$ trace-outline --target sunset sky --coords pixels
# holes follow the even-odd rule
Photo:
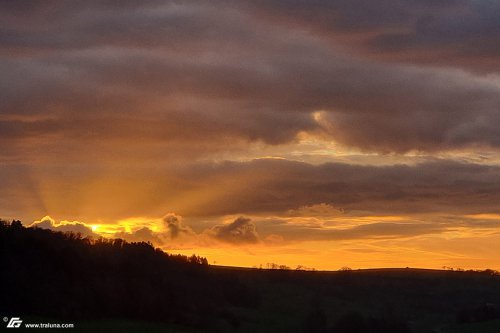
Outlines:
[[[385,267],[448,267],[500,269],[500,37],[500,2],[493,0],[438,0],[142,1],[109,1],[1,1],[0,11],[0,219],[21,219],[24,224],[95,236],[120,237],[130,241],[148,241],[169,252],[206,256],[210,264],[258,267],[270,263],[335,270],[345,265],[354,268]]]

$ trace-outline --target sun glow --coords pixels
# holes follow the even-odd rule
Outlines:
[[[245,237],[239,238],[234,233],[240,235],[246,230],[233,225],[240,215],[229,215],[202,221],[173,214],[166,215],[171,218],[134,217],[107,223],[91,223],[63,220],[59,222],[48,216],[34,222],[30,226],[51,229],[57,231],[78,233],[85,237],[121,238],[130,242],[146,241],[170,253],[190,255],[195,254],[205,257],[211,264],[235,266],[258,267],[273,263],[294,268],[300,265],[321,270],[334,270],[346,265],[353,268],[398,267],[416,267],[439,268],[445,266],[477,269],[486,267],[496,269],[500,267],[495,254],[500,248],[499,235],[495,221],[500,215],[494,214],[482,214],[455,216],[433,214],[419,215],[365,215],[359,212],[347,212],[326,204],[319,204],[286,211],[284,215],[266,216],[251,215],[246,217],[247,225],[254,232],[252,242]],[[230,239],[214,233],[224,226],[227,233],[232,233]],[[231,224],[234,228],[228,229]]]

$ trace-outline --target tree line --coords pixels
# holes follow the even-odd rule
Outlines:
[[[209,269],[206,258],[196,256],[172,255],[154,247],[149,242],[128,242],[121,239],[91,238],[72,233],[57,232],[45,229],[24,227],[20,221],[6,222],[0,220],[0,261],[2,265],[0,276],[0,313],[5,316],[33,315],[76,320],[84,319],[117,318],[157,321],[201,327],[217,326],[216,320],[231,321],[230,307],[255,307],[259,300],[237,277],[214,272]]]

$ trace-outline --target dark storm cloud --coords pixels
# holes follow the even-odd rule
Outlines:
[[[53,154],[59,154],[64,144],[72,151],[81,150],[94,141],[120,148],[124,142],[143,143],[132,154],[140,154],[148,144],[166,143],[170,150],[193,156],[242,146],[249,141],[262,141],[268,144],[290,143],[302,131],[324,135],[347,145],[374,151],[444,150],[479,145],[497,148],[500,144],[498,110],[500,103],[499,77],[464,73],[457,70],[408,66],[357,58],[355,48],[347,54],[326,41],[303,32],[308,19],[321,12],[320,20],[331,29],[345,33],[360,30],[365,34],[371,28],[376,36],[380,25],[396,26],[431,11],[438,15],[469,4],[450,1],[405,3],[394,1],[353,3],[341,1],[327,3],[316,1],[307,6],[300,2],[289,2],[278,15],[274,9],[283,7],[280,2],[258,5],[269,17],[290,15],[295,23],[293,30],[266,19],[246,3],[152,2],[122,6],[112,2],[53,2],[18,5],[3,3],[0,51],[1,81],[0,145],[10,154],[33,158],[19,147],[19,142],[29,139],[36,145],[49,144]],[[322,110],[321,117],[313,117],[313,112]],[[198,141],[205,147],[196,151]],[[340,18],[330,20],[332,12]]]
[[[497,72],[500,64],[500,47],[497,41],[500,31],[500,5],[497,1],[451,0],[434,1],[392,0],[373,1],[365,0],[340,0],[330,1],[322,0],[308,1],[304,0],[292,1],[250,1],[251,6],[258,9],[260,15],[273,20],[279,19],[296,28],[308,30],[347,46],[354,48],[368,56],[410,62],[462,67],[483,72]]]
[[[453,212],[459,214],[467,213],[500,212],[497,203],[500,198],[500,167],[440,161],[418,164],[413,166],[399,165],[382,167],[368,166],[356,166],[345,164],[327,164],[315,166],[304,163],[274,160],[258,160],[246,163],[227,163],[213,167],[200,167],[187,173],[181,173],[181,177],[190,178],[207,197],[195,207],[178,210],[183,215],[197,214],[216,215],[245,213],[250,214],[277,212],[283,212],[300,207],[323,203],[329,204],[349,212],[361,211],[378,214],[433,213]],[[211,187],[218,187],[211,192]]]
[[[228,224],[214,226],[209,232],[210,235],[219,240],[226,242],[238,244],[251,243],[255,243],[259,242],[259,236],[256,230],[255,224],[248,218],[240,217]]]
[[[198,41],[217,42],[213,40],[214,34],[222,34],[230,38],[234,37],[240,31],[234,25],[236,18],[228,19],[227,13],[234,13],[230,6],[221,1],[212,1],[209,5],[196,1],[141,1],[125,5],[120,1],[111,2],[103,1],[77,1],[69,3],[56,1],[15,3],[3,2],[0,8],[0,15],[5,23],[0,30],[0,38],[3,52],[51,52],[59,50],[71,50],[105,46],[144,47],[165,47],[169,48],[188,44],[195,47],[194,40]],[[226,19],[217,20],[217,13]]]
[[[161,215],[168,210],[187,216],[205,216],[283,212],[304,206],[325,203],[351,211],[390,212],[497,212],[500,173],[496,167],[438,161],[414,166],[377,167],[330,164],[315,166],[305,163],[265,160],[240,163],[197,164],[200,160],[231,159],[233,150],[246,151],[252,142],[274,145],[293,143],[299,133],[375,152],[442,151],[473,147],[500,148],[500,79],[491,66],[498,58],[489,37],[495,35],[495,23],[487,18],[497,9],[492,2],[443,1],[321,2],[256,3],[236,2],[130,2],[55,2],[2,2],[0,36],[0,184],[10,193],[0,199],[1,213],[13,218],[19,212],[35,218],[47,214],[60,218],[113,220],[133,216]],[[410,31],[414,21],[433,29],[404,37],[404,43],[388,47],[379,41],[395,31]],[[454,27],[456,17],[469,14],[473,8],[479,18],[466,20],[466,27]],[[173,238],[190,230],[172,221],[167,225]],[[465,61],[478,71],[470,73],[455,68]],[[483,38],[472,39],[468,32],[474,30],[488,32]],[[442,49],[457,54],[444,64]],[[436,20],[422,20],[432,12]],[[374,55],[375,48],[383,60]]]

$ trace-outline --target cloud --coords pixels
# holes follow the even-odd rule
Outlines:
[[[163,219],[163,220],[166,225],[170,235],[171,240],[172,239],[176,239],[180,237],[189,236],[191,236],[195,234],[193,230],[188,226],[183,223],[181,217],[174,214],[167,214]]]
[[[99,2],[78,2],[72,6],[54,3],[26,6],[6,5],[1,15],[5,23],[0,30],[1,79],[0,147],[5,154],[26,161],[64,155],[68,163],[80,163],[83,151],[94,159],[106,162],[146,158],[157,162],[208,157],[248,147],[249,143],[262,142],[269,146],[295,142],[299,133],[306,132],[353,147],[379,152],[438,151],[477,146],[500,148],[500,137],[496,129],[500,119],[496,110],[500,104],[497,48],[485,36],[497,36],[498,26],[492,15],[499,7],[491,2],[468,1],[408,2],[392,0],[373,2],[359,1],[267,2],[249,3],[217,1],[209,5],[198,2],[147,2],[123,7]],[[438,50],[433,60],[444,66],[403,65],[397,58],[381,61],[362,54],[376,40],[395,39],[401,42],[377,42],[373,55],[396,53],[412,57]],[[449,59],[440,50],[451,48],[461,54],[478,52],[477,63],[492,64],[485,75],[448,68]],[[352,38],[334,38],[333,44],[306,32],[312,30],[329,35],[368,36],[369,41],[349,42]],[[283,26],[277,17],[294,24]]]
[[[279,21],[293,28],[307,30],[333,42],[347,46],[368,57],[373,57],[388,61],[401,61],[420,64],[451,66],[484,72],[498,72],[500,61],[500,49],[494,39],[500,31],[497,16],[500,11],[500,5],[494,1],[457,0],[426,1],[385,0],[376,2],[363,0],[313,1],[277,1],[251,1],[249,5],[255,9],[261,16],[270,20]]]
[[[154,231],[147,227],[143,227],[133,232],[119,232],[106,236],[112,238],[118,238],[123,239],[130,242],[152,242],[155,246],[159,246],[163,245],[165,241],[162,233],[158,233]]]
[[[289,216],[300,217],[319,217],[326,216],[328,217],[340,215],[344,213],[343,209],[339,208],[336,208],[329,204],[323,203],[318,204],[314,204],[310,205],[302,206],[297,209],[292,209],[287,212]]]
[[[53,219],[49,216],[44,216],[41,220],[35,221],[28,227],[33,227],[54,230],[54,231],[67,232],[78,233],[85,237],[98,237],[98,235],[93,232],[92,228],[84,223],[75,221],[74,222],[66,221],[62,221],[58,223]]]
[[[175,211],[187,218],[214,218],[226,215],[290,214],[319,216],[328,215],[329,206],[350,212],[357,211],[380,213],[471,213],[498,212],[499,166],[436,160],[413,165],[364,166],[341,163],[311,164],[306,156],[303,162],[263,159],[249,161],[248,153],[282,149],[303,154],[302,138],[371,152],[375,162],[387,161],[391,156],[416,152],[457,154],[457,150],[500,152],[498,46],[491,40],[498,35],[497,4],[490,1],[447,0],[437,1],[317,1],[198,2],[154,1],[120,4],[104,1],[46,2],[38,4],[1,3],[0,18],[0,100],[0,187],[8,189],[10,195],[0,198],[0,211],[17,219],[16,213],[31,217],[52,214],[70,219],[114,221],[133,216],[161,216],[166,211]],[[194,231],[176,217],[168,217],[164,222],[173,240]],[[334,162],[343,157],[331,148],[324,155]],[[197,232],[207,225],[191,225]],[[144,228],[143,237],[152,237]]]
[[[255,224],[248,218],[243,217],[239,217],[232,222],[228,224],[214,226],[209,232],[213,237],[219,240],[230,243],[237,244],[251,244],[260,242],[259,236],[256,230]]]
[[[29,214],[47,210],[51,214],[73,220],[102,220],[107,223],[133,216],[162,216],[165,211],[173,211],[187,219],[194,230],[200,230],[207,226],[201,222],[205,218],[213,218],[228,215],[290,214],[300,216],[302,207],[312,206],[311,210],[303,207],[302,213],[317,215],[326,214],[318,204],[322,203],[348,213],[357,211],[372,214],[402,214],[419,212],[461,214],[500,213],[497,203],[500,190],[500,170],[499,166],[438,160],[412,165],[393,165],[383,166],[353,165],[342,163],[329,163],[317,165],[294,161],[270,159],[260,159],[246,162],[198,163],[181,167],[144,167],[130,174],[125,170],[115,169],[113,175],[102,176],[101,170],[76,169],[64,167],[65,172],[55,169],[44,170],[42,183],[29,183],[33,175],[25,171],[9,169],[5,166],[0,166],[0,170],[12,170],[1,174],[17,176],[0,179],[0,185],[13,193],[12,197],[2,198],[0,202],[11,210]],[[171,215],[163,223],[173,237],[190,234],[190,229]],[[64,189],[71,183],[79,191],[69,193]]]
[[[184,241],[195,241],[198,235],[188,226],[183,223],[180,216],[170,213],[163,218],[158,220],[166,224],[167,232],[156,226],[149,227],[157,222],[153,219],[130,219],[123,222],[119,221],[111,224],[106,224],[92,225],[82,222],[73,222],[65,221],[57,222],[49,216],[46,216],[40,220],[35,221],[28,227],[35,227],[57,231],[79,233],[84,237],[89,236],[96,238],[102,237],[111,238],[119,238],[131,242],[150,242],[157,246],[170,245]],[[160,230],[154,231],[158,228]]]
[[[411,216],[402,216],[399,221],[383,222],[384,217],[372,216],[374,217],[355,218],[351,218],[351,226],[347,227],[339,227],[334,224],[338,223],[340,226],[344,221],[341,219],[337,220],[333,220],[330,226],[318,225],[313,226],[305,222],[301,224],[296,222],[292,222],[285,218],[280,217],[264,220],[258,222],[259,230],[266,235],[266,241],[270,236],[272,240],[275,235],[280,235],[286,242],[309,241],[336,241],[370,239],[398,239],[414,237],[433,234],[441,234],[458,230],[461,225],[457,220],[442,223],[442,221],[428,221],[416,219]]]
[[[213,216],[233,214],[271,214],[323,203],[342,209],[346,212],[361,211],[382,214],[426,212],[431,213],[466,213],[497,212],[499,207],[495,204],[500,187],[500,169],[496,166],[454,162],[438,160],[412,165],[368,166],[331,163],[316,165],[292,161],[271,159],[262,159],[249,162],[200,165],[192,171],[185,169],[178,178],[190,179],[190,184],[196,184],[189,193],[200,193],[200,198],[194,203],[179,201],[171,201],[172,205],[181,204],[174,209],[184,216]]]

